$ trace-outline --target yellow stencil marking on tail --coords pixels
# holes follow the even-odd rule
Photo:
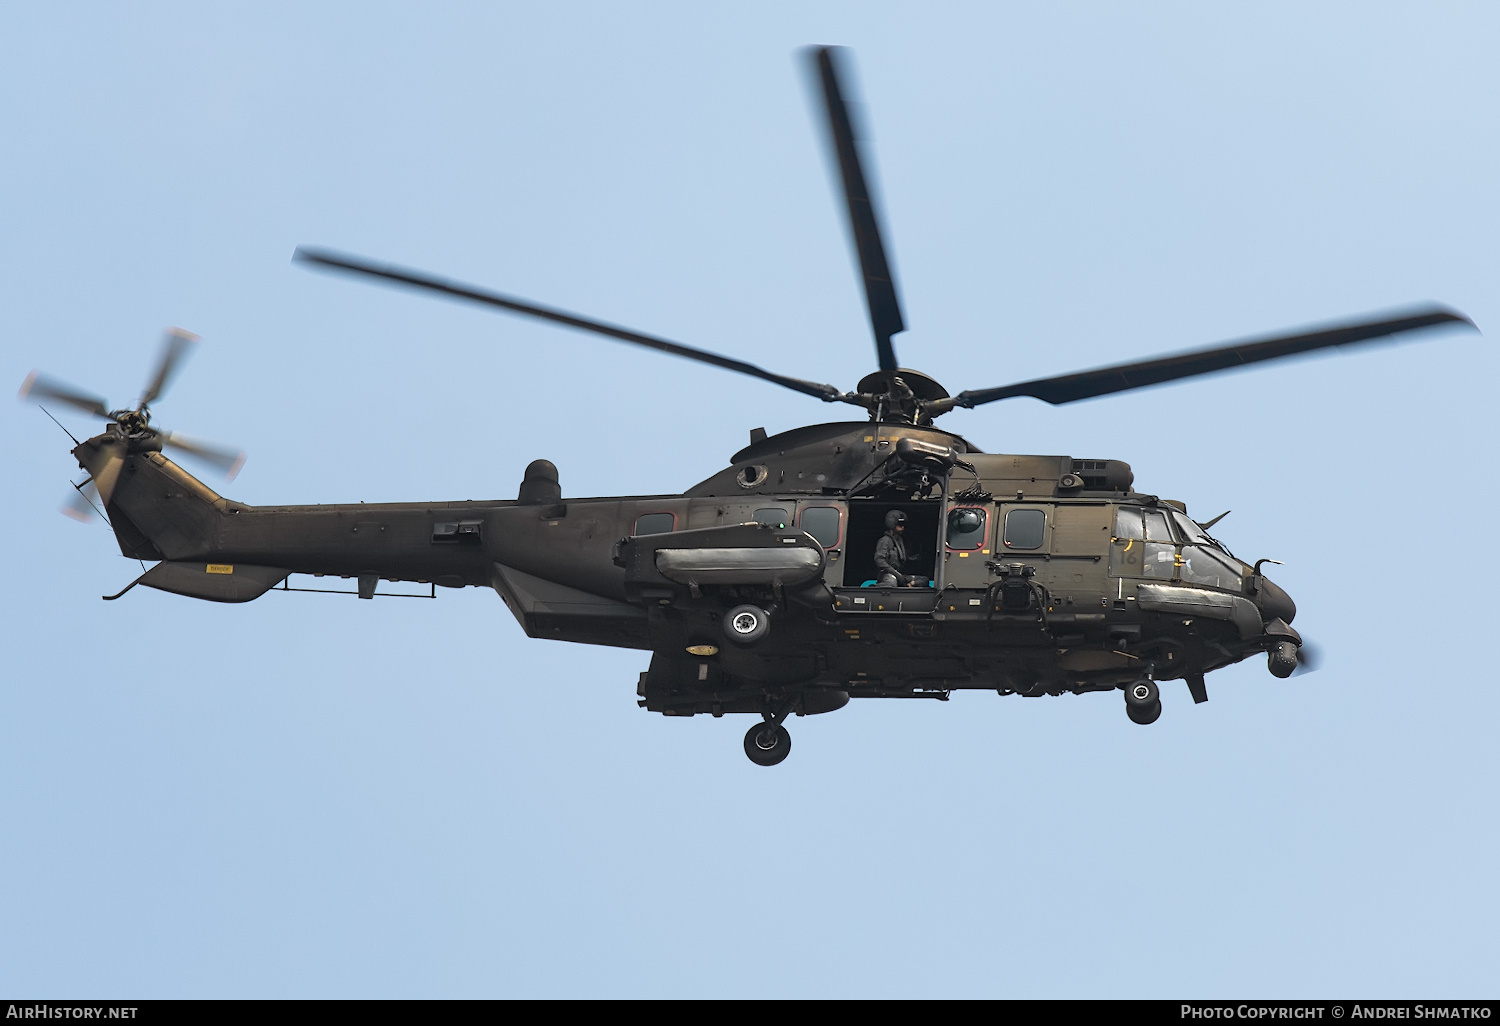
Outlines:
[[[232,574],[234,570],[233,565],[223,564],[206,564],[206,572],[210,574]]]

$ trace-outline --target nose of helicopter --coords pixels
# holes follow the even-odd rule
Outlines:
[[[1296,614],[1296,605],[1288,593],[1269,579],[1262,577],[1259,582],[1256,600],[1261,612],[1262,620],[1267,622],[1278,618],[1290,625]]]

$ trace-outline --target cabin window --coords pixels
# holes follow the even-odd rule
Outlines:
[[[1004,521],[1004,544],[1007,549],[1037,549],[1042,546],[1045,536],[1045,511],[1038,509],[1020,509],[1007,512]]]
[[[812,536],[824,549],[836,547],[840,540],[840,511],[834,507],[809,507],[802,510],[800,520],[800,526],[803,531]]]
[[[791,521],[791,517],[786,509],[778,507],[756,509],[753,515],[754,522],[776,528],[786,528]]]
[[[947,522],[947,547],[956,550],[972,550],[981,548],[985,545],[987,530],[987,512],[984,508],[970,507],[957,507],[949,511]],[[1040,533],[1035,547],[1040,546]],[[1021,512],[1041,512],[1039,511],[1017,511]]]
[[[635,522],[634,535],[639,536],[672,533],[675,529],[675,514],[670,512],[658,512],[640,515]]]
[[[1188,545],[1181,548],[1181,581],[1238,592],[1242,589],[1242,577],[1240,567],[1206,546]]]

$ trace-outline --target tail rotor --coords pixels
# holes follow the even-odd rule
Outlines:
[[[169,329],[146,386],[135,406],[112,410],[101,397],[35,371],[26,378],[19,391],[19,398],[33,402],[53,401],[108,421],[104,433],[115,437],[121,445],[116,454],[83,485],[74,485],[77,494],[65,501],[61,511],[69,517],[85,522],[107,502],[124,464],[124,452],[169,448],[213,467],[232,481],[246,461],[244,452],[171,431],[162,430],[151,425],[151,404],[162,396],[186,358],[200,340],[197,335],[176,327]]]

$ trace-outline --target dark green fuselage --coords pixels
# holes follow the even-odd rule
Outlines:
[[[932,427],[865,423],[817,425],[759,440],[735,456],[731,466],[680,495],[563,499],[551,464],[533,463],[516,500],[252,507],[223,499],[152,448],[111,431],[83,443],[74,453],[98,483],[124,554],[161,561],[139,583],[219,602],[252,600],[296,574],[352,579],[366,597],[383,581],[450,587],[493,586],[530,637],[648,650],[654,654],[638,688],[644,707],[671,715],[761,711],[788,700],[805,714],[839,708],[850,697],[943,697],[957,687],[1036,695],[1113,689],[1142,676],[1185,677],[1200,690],[1202,673],[1256,654],[1289,636],[1294,608],[1284,592],[1233,558],[1186,517],[1182,506],[1136,492],[1128,466],[1120,462],[980,453],[958,436]],[[892,508],[908,513],[904,538],[919,587],[874,587],[873,551]],[[750,648],[733,645],[721,621],[726,611],[746,602],[771,612],[771,631]]]

